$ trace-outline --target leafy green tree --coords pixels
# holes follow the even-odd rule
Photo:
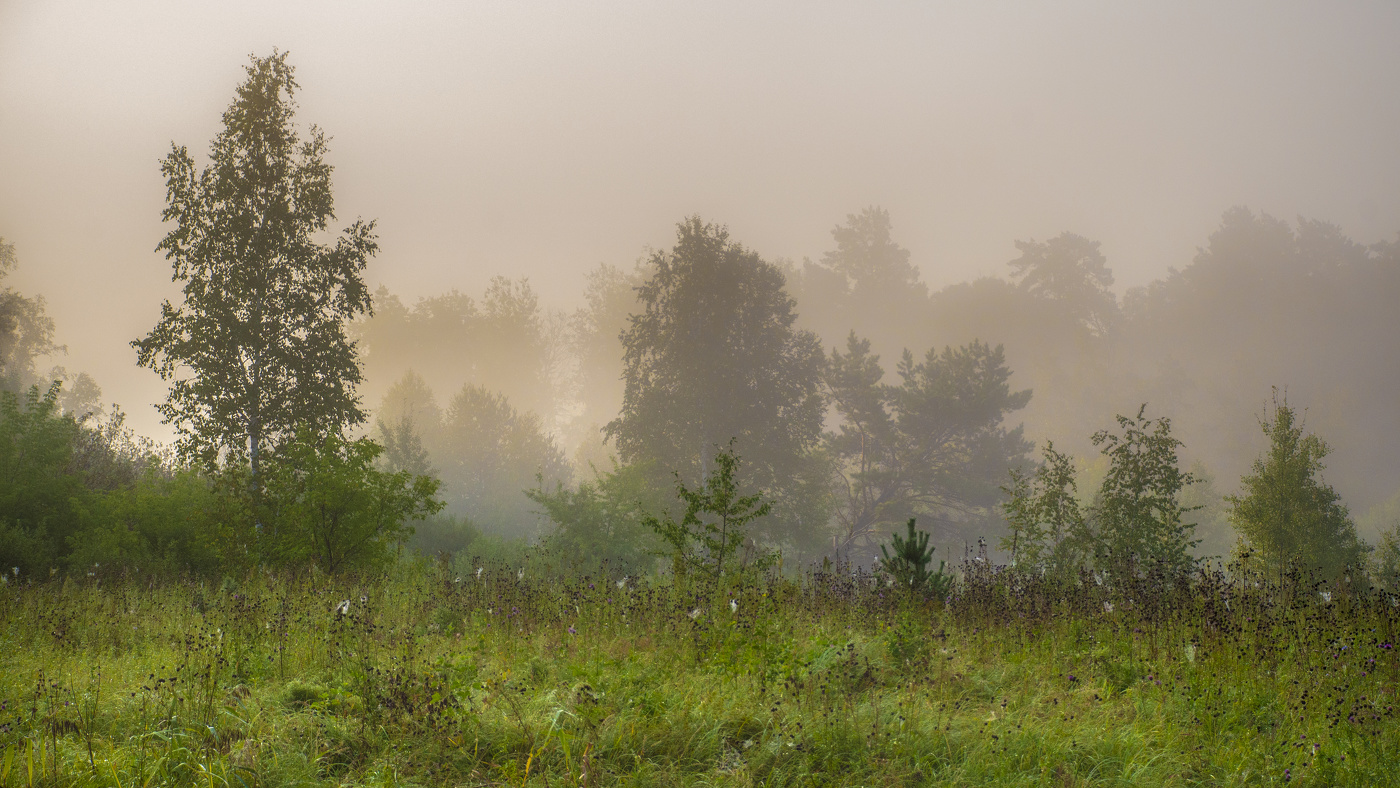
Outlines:
[[[354,387],[362,380],[355,347],[345,333],[346,322],[371,309],[371,297],[361,277],[367,261],[378,250],[372,222],[355,221],[330,247],[314,240],[334,217],[326,136],[314,126],[304,142],[292,124],[298,85],[283,52],[253,60],[211,148],[211,165],[200,170],[184,146],[174,146],[161,167],[167,181],[167,204],[162,219],[176,225],[157,247],[173,263],[175,281],[183,283],[183,304],[163,303],[161,319],[145,338],[134,341],[139,363],[173,383],[160,412],[177,429],[180,454],[212,467],[222,459],[250,462],[255,490],[265,447],[291,438],[300,424],[327,436],[364,421]]]
[[[1021,427],[1009,429],[1003,425],[1007,414],[1026,406],[1031,391],[1012,392],[1002,350],[976,341],[962,348],[931,349],[918,364],[907,350],[898,367],[900,385],[883,384],[879,357],[870,352],[870,342],[849,334],[846,353],[833,350],[826,369],[826,391],[842,421],[838,431],[827,436],[827,449],[838,465],[838,552],[871,551],[881,529],[919,515],[938,518],[950,529],[955,522],[989,511],[996,503],[1007,469],[1022,464],[1032,445],[1022,437]]]
[[[677,243],[670,252],[657,252],[650,261],[652,275],[637,291],[642,310],[623,333],[624,394],[621,414],[605,428],[624,463],[652,462],[659,472],[677,471],[687,485],[708,477],[716,448],[733,438],[747,460],[739,486],[750,494],[760,489],[772,491],[774,517],[754,527],[774,541],[811,539],[826,524],[825,489],[813,455],[822,434],[823,403],[819,386],[823,355],[815,335],[794,329],[794,302],[785,291],[782,271],[731,239],[726,229],[691,218],[679,224]]]
[[[1071,578],[1087,562],[1092,550],[1092,535],[1078,501],[1075,473],[1071,458],[1055,450],[1053,442],[1047,441],[1043,453],[1044,461],[1032,475],[1016,468],[1011,469],[1011,485],[1002,488],[1008,498],[1002,505],[1011,533],[1001,540],[1001,547],[1009,552],[1017,566],[1063,578]]]
[[[1110,289],[1114,279],[1099,248],[1100,244],[1075,234],[1067,232],[1045,242],[1017,241],[1016,246],[1022,255],[1009,263],[1013,280],[1018,281],[1020,287],[1035,296],[1057,302],[1073,313],[1080,323],[1097,335],[1105,335],[1116,321],[1118,310],[1116,297]]]
[[[724,575],[726,561],[734,569],[733,559],[742,547],[754,549],[746,527],[770,512],[771,504],[763,500],[763,494],[740,495],[738,480],[740,461],[732,442],[713,456],[714,467],[699,488],[689,488],[676,473],[676,495],[685,505],[685,511],[679,523],[668,514],[663,519],[649,513],[643,516],[642,523],[670,546],[673,565],[678,574],[693,572],[707,576],[717,585]],[[776,560],[772,554],[759,553],[753,565],[760,568]]]
[[[1349,565],[1360,569],[1367,549],[1359,539],[1347,509],[1336,492],[1319,478],[1330,449],[1320,437],[1305,433],[1301,417],[1274,391],[1272,418],[1259,425],[1271,443],[1267,452],[1255,461],[1251,472],[1241,480],[1242,494],[1227,496],[1229,520],[1255,553],[1269,575],[1279,578],[1294,565],[1335,578]]]
[[[58,413],[59,383],[55,382],[42,395],[38,386],[32,386],[23,400],[10,391],[0,391],[0,565],[19,568],[27,574],[43,573],[58,566],[67,553],[69,539],[84,526],[89,495],[80,475],[73,473],[70,464],[80,428],[75,419]]]
[[[1090,511],[1096,539],[1096,564],[1105,571],[1123,577],[1149,566],[1161,566],[1171,570],[1185,570],[1196,564],[1189,551],[1197,544],[1192,538],[1195,525],[1184,520],[1190,510],[1181,502],[1181,491],[1195,480],[1191,474],[1180,470],[1177,451],[1183,443],[1171,435],[1171,422],[1169,418],[1147,419],[1145,403],[1135,417],[1116,416],[1121,434],[1102,429],[1091,437],[1093,442],[1109,460],[1109,469]]]
[[[389,559],[393,548],[413,534],[408,522],[436,513],[443,505],[436,497],[439,481],[427,476],[379,470],[374,464],[382,449],[367,437],[351,441],[333,433],[322,438],[309,431],[279,446],[267,476],[268,523],[271,531],[269,551],[275,562],[294,565],[313,563],[332,573],[354,566],[375,566]]]

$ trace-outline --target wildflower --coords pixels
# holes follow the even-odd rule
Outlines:
[[[703,612],[697,607],[688,614],[690,619],[694,620],[698,618]]]
[[[729,604],[732,614],[737,613],[737,607],[738,609],[737,600],[731,599]]]
[[[1320,596],[1324,604],[1330,604],[1332,600],[1332,595],[1330,591],[1321,591]]]
[[[523,567],[522,569],[518,570],[517,577],[517,581],[523,581],[524,573]]]
[[[616,586],[619,590],[625,588],[629,576],[624,576],[624,578],[616,582]]]
[[[1105,613],[1112,613],[1114,609],[1114,606],[1112,602],[1104,601],[1103,606]]]
[[[350,599],[343,599],[334,609],[334,611],[337,616],[342,616],[347,615],[350,609]]]
[[[574,626],[570,625],[567,629],[567,631],[570,635],[574,635],[576,634],[576,630]]]
[[[477,579],[480,580],[483,571],[483,567],[478,567],[475,574]]]

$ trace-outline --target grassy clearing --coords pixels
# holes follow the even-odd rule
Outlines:
[[[1397,785],[1400,739],[1393,708],[1400,671],[1393,646],[1400,613],[1388,597],[1331,597],[1297,583],[1279,587],[1202,576],[1188,586],[1151,579],[1112,592],[1092,581],[1058,589],[1014,573],[967,573],[948,601],[913,600],[867,578],[812,574],[803,580],[753,579],[722,589],[595,576],[555,582],[543,570],[404,565],[387,577],[274,576],[263,573],[220,584],[98,579],[8,584],[0,589],[0,785],[713,785]]]

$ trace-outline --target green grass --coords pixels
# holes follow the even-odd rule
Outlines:
[[[264,573],[220,584],[109,578],[9,584],[0,589],[0,786],[515,785],[1046,785],[1400,785],[1400,729],[1395,722],[1397,611],[1384,596],[1323,600],[1311,589],[1232,584],[1204,576],[1188,587],[1151,580],[1112,593],[1092,583],[1054,590],[1031,578],[974,573],[946,602],[910,599],[862,578],[751,579],[716,593],[657,581],[619,585],[604,576],[555,581],[540,569],[465,571],[405,563],[387,577],[274,576]]]

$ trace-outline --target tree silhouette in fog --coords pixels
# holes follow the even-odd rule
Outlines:
[[[891,526],[919,515],[947,537],[955,534],[956,522],[987,517],[999,499],[1008,468],[1021,468],[1032,445],[1022,437],[1022,429],[1003,426],[1007,415],[1026,406],[1031,391],[1012,392],[1002,350],[977,341],[960,348],[930,349],[919,363],[907,350],[898,365],[899,385],[881,383],[884,373],[869,343],[850,333],[845,354],[833,349],[826,370],[827,392],[843,423],[826,441],[838,468],[838,552],[854,557],[869,556]]]
[[[732,438],[746,461],[740,484],[745,490],[764,489],[774,496],[774,518],[784,522],[784,537],[823,529],[825,516],[811,508],[821,497],[799,494],[801,487],[821,484],[809,456],[821,438],[823,407],[819,384],[823,353],[815,335],[795,329],[795,303],[785,290],[783,272],[730,238],[727,229],[691,217],[679,224],[676,244],[670,252],[657,252],[650,261],[653,273],[637,292],[641,308],[622,335],[624,351],[624,394],[621,414],[605,428],[624,462],[653,460],[660,473],[678,472],[685,483],[695,485],[706,476],[713,454]]]

